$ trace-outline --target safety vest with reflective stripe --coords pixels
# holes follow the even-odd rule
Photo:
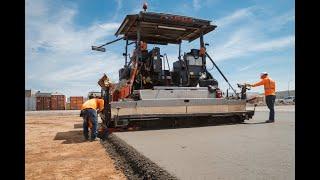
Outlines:
[[[104,100],[102,99],[93,98],[93,99],[88,100],[84,103],[82,104],[81,109],[81,110],[89,108],[97,110],[98,108],[101,112],[103,110],[104,106]]]
[[[260,81],[260,82],[253,84],[253,87],[260,86],[260,85],[264,85],[265,96],[271,95],[275,95],[275,81],[268,77],[265,78]]]

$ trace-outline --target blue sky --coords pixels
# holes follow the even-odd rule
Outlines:
[[[25,77],[26,83],[24,88],[49,92],[60,92],[68,95],[81,95],[86,96],[89,91],[101,91],[96,81],[105,73],[111,77],[115,83],[118,79],[118,69],[122,67],[124,63],[123,53],[125,41],[121,41],[107,47],[106,53],[91,51],[91,45],[98,45],[115,38],[114,34],[126,14],[136,14],[142,9],[143,0],[51,0],[26,0],[25,46],[25,58],[26,70]],[[252,83],[258,81],[260,72],[267,71],[277,84],[277,90],[282,90],[295,89],[295,57],[294,53],[295,43],[295,9],[293,0],[244,0],[240,1],[224,0],[148,0],[148,11],[177,14],[210,20],[218,26],[215,31],[205,35],[205,42],[210,44],[207,50],[216,63],[224,73],[235,88],[237,83]],[[173,62],[177,59],[178,45],[171,45],[167,47],[161,46],[161,53],[168,53],[169,61]],[[212,74],[219,82],[221,87],[224,91],[229,88],[216,69],[212,69]],[[191,43],[183,42],[182,51],[187,52],[192,48],[199,48],[199,42],[195,41]],[[264,88],[260,87],[251,91],[262,92]],[[208,60],[208,70],[213,66]]]

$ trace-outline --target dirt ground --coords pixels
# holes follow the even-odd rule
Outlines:
[[[120,171],[116,170],[113,161],[106,152],[104,147],[97,141],[93,142],[83,141],[82,130],[82,120],[78,114],[58,113],[33,112],[26,114],[25,155],[25,178],[29,180],[34,179],[80,179],[84,180],[89,179],[126,179],[125,175]]]

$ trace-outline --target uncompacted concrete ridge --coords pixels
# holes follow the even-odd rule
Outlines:
[[[294,148],[295,144],[295,125],[294,106],[276,107],[276,123],[267,124],[263,123],[268,117],[268,113],[266,107],[257,107],[257,111],[253,119],[248,121],[244,124],[190,128],[176,129],[156,130],[129,132],[123,132],[113,133],[118,137],[134,148],[140,153],[173,175],[181,179],[191,180],[196,179],[216,179],[237,180],[241,179],[245,180],[250,179],[254,180],[258,179],[291,180],[295,178],[294,174],[295,164],[295,152]]]
[[[27,112],[25,122],[26,126],[25,139],[25,179],[30,180],[37,179],[41,180],[48,179],[80,179],[84,180],[93,179],[107,179],[111,180],[126,179],[125,175],[121,172],[115,169],[113,160],[109,156],[99,141],[91,142],[84,142],[82,135],[82,120],[79,116],[79,111],[48,111],[44,112]]]

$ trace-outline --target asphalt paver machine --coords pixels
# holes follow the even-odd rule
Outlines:
[[[97,82],[102,87],[102,95],[105,100],[105,109],[103,117],[105,126],[110,127],[144,127],[153,126],[157,127],[166,126],[170,126],[174,127],[196,125],[208,125],[220,120],[229,120],[233,122],[242,122],[247,119],[248,121],[254,114],[254,110],[246,110],[246,92],[249,88],[244,85],[237,85],[242,90],[238,94],[207,52],[204,40],[204,36],[208,33],[214,30],[218,26],[210,24],[210,21],[191,17],[170,14],[147,12],[144,5],[144,10],[136,14],[127,15],[114,35],[119,38],[100,46],[92,46],[92,50],[102,51],[105,52],[104,46],[121,40],[125,40],[124,65],[119,71],[119,83],[111,83],[110,79],[105,75]],[[233,96],[223,96],[218,82],[207,69],[207,61],[211,62],[233,91]],[[179,53],[171,68],[166,53],[162,52],[159,45],[167,45],[176,43]],[[181,53],[181,43],[185,41],[191,42],[199,39],[199,48],[191,49],[189,52]],[[132,44],[136,46],[131,56],[128,55],[128,47]],[[152,49],[147,48],[148,44],[154,44]]]

